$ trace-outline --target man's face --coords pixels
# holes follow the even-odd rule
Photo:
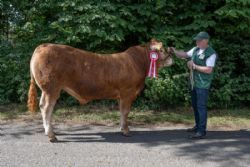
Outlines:
[[[201,48],[201,49],[205,48],[203,49],[207,48],[208,44],[208,39],[203,39],[201,40],[196,40],[196,43],[197,47]]]

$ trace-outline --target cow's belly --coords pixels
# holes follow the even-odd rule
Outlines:
[[[77,90],[67,87],[65,87],[64,90],[72,96],[76,98],[81,104],[83,104],[87,103],[92,100],[103,99],[119,99],[120,97],[120,91],[115,89],[105,89],[93,91],[87,90],[88,89],[82,90]]]

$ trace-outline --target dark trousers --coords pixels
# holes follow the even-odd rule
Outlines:
[[[193,89],[191,92],[192,105],[194,112],[195,120],[195,124],[196,132],[199,132],[204,135],[206,134],[207,120],[207,103],[209,91],[208,89],[197,88],[193,88]]]

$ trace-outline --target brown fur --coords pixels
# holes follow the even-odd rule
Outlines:
[[[83,104],[95,99],[115,99],[119,100],[122,123],[122,127],[124,133],[128,133],[127,118],[132,103],[144,87],[144,81],[147,75],[150,61],[148,56],[149,50],[149,45],[142,46],[142,45],[131,47],[124,52],[111,54],[98,54],[74,48],[66,45],[50,44],[42,44],[36,48],[33,54],[30,65],[31,71],[31,80],[29,94],[28,106],[30,111],[35,111],[37,102],[36,95],[37,97],[34,79],[38,86],[42,91],[42,96],[40,100],[40,108],[42,112],[46,130],[47,127],[50,138],[55,138],[50,126],[50,116],[56,102],[60,95],[60,91],[64,90],[77,99]],[[161,66],[166,65],[166,61],[171,57],[166,56],[165,49],[159,50],[160,58],[157,65]],[[48,127],[45,120],[49,120]],[[157,43],[159,45],[155,40],[153,44]]]

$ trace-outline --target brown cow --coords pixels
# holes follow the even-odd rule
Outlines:
[[[172,64],[172,56],[167,52],[165,50],[161,42],[152,39],[148,44],[131,47],[124,52],[111,54],[98,54],[74,48],[69,46],[56,44],[43,44],[37,47],[34,52],[30,64],[31,79],[29,92],[28,107],[30,111],[35,111],[37,106],[37,96],[35,82],[42,91],[39,105],[43,119],[43,125],[45,129],[45,133],[49,138],[51,142],[56,141],[56,138],[51,123],[51,116],[54,107],[62,89],[80,101],[80,103],[84,104],[94,99],[117,99],[119,102],[121,117],[121,127],[123,135],[129,135],[129,130],[127,120],[131,105],[143,88],[145,79],[148,71],[150,62],[149,55],[150,49],[156,49],[159,55],[159,58],[157,62],[158,67],[168,66]]]

